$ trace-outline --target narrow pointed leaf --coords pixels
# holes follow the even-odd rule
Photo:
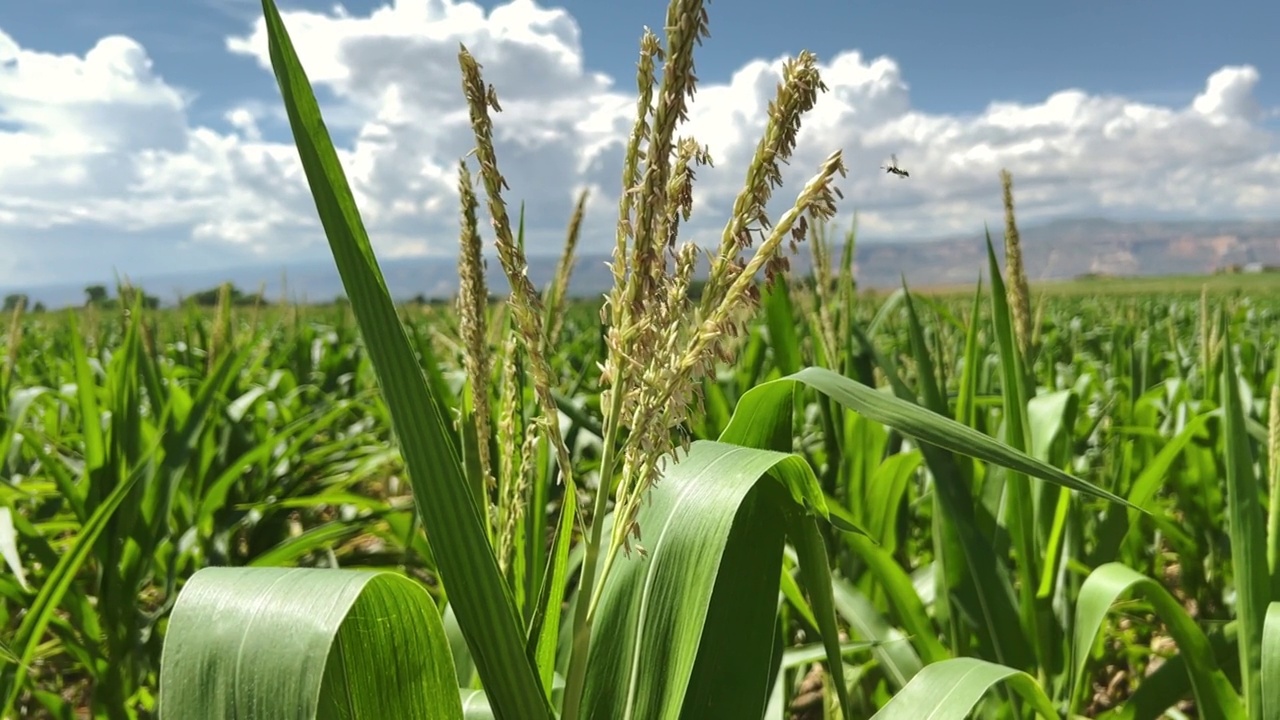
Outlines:
[[[801,382],[834,399],[849,409],[925,443],[983,460],[1043,480],[1128,507],[1134,507],[1124,499],[999,442],[976,430],[914,404],[876,390],[823,368],[809,367],[797,373],[775,380],[770,383]]]
[[[88,520],[79,530],[69,551],[59,557],[58,563],[44,581],[13,636],[12,645],[18,658],[14,666],[2,669],[5,694],[5,705],[0,711],[0,717],[9,717],[30,669],[30,664],[57,609],[90,555],[98,546],[99,540],[118,509],[149,469],[144,462],[111,492],[96,508]]]
[[[1263,625],[1271,592],[1270,572],[1266,557],[1266,526],[1250,443],[1244,427],[1244,416],[1229,324],[1224,316],[1221,378],[1220,387],[1224,420],[1223,434],[1226,475],[1227,515],[1225,519],[1231,542],[1232,575],[1236,592],[1236,615],[1240,625],[1239,650],[1242,691],[1247,717],[1258,717],[1263,713],[1261,679]]]
[[[389,294],[309,82],[273,1],[262,0],[271,60],[303,166],[320,219],[386,401],[412,484],[415,503],[425,526],[442,579],[492,705],[500,716],[534,720],[551,716],[551,708],[531,657],[527,653],[516,607],[487,539],[480,512],[470,491],[449,424],[440,412],[444,401],[434,398]]]

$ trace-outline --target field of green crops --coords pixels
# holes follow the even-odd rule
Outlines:
[[[1025,285],[1009,177],[1005,177],[1007,220],[979,286],[960,293],[858,293],[851,261],[855,235],[831,223],[836,152],[754,248],[750,238],[794,128],[819,86],[809,55],[787,68],[771,127],[703,284],[691,285],[694,254],[669,245],[699,151],[672,135],[702,3],[672,1],[664,53],[651,34],[641,43],[640,96],[661,99],[630,148],[622,203],[615,289],[602,299],[566,299],[569,263],[547,289],[526,282],[520,220],[508,217],[488,129],[497,104],[465,48],[458,56],[477,141],[477,177],[460,167],[460,294],[454,307],[393,305],[283,24],[265,0],[272,57],[301,158],[351,306],[263,306],[146,310],[140,304],[12,315],[0,340],[0,718],[623,718],[1225,718],[1280,718],[1280,336],[1280,287],[1148,283],[1140,291],[1096,281],[1074,292]],[[491,304],[478,270],[481,242],[493,242],[513,292]],[[784,239],[801,237],[821,271],[811,278],[786,273]],[[672,151],[638,160],[641,136]],[[657,59],[666,58],[661,88],[645,85]],[[564,255],[574,257],[576,219]]]
[[[1150,514],[1067,493],[950,452],[939,453],[812,392],[800,396],[792,450],[812,465],[835,513],[869,534],[825,533],[854,717],[868,717],[929,664],[955,657],[982,658],[1028,672],[1057,705],[1090,717],[1116,706],[1150,718],[1163,708],[1191,707],[1196,682],[1231,697],[1241,692],[1241,622],[1229,481],[1254,487],[1261,519],[1274,469],[1266,428],[1279,381],[1280,296],[1053,296],[1037,314],[1029,399],[1022,405],[1031,455],[1133,502]],[[3,554],[10,570],[0,579],[5,641],[11,651],[29,650],[27,675],[14,689],[20,717],[74,717],[71,709],[92,706],[96,717],[127,717],[111,709],[152,707],[168,614],[186,578],[205,565],[375,568],[408,575],[443,602],[430,549],[415,518],[403,462],[392,440],[388,409],[349,308],[225,308],[221,311],[75,312],[19,316],[9,330],[3,384]],[[854,302],[839,372],[870,385],[889,388],[995,437],[1008,410],[989,292],[966,300],[903,294]],[[813,365],[823,323],[811,291],[770,292],[731,365],[704,382],[705,409],[685,429],[695,439],[719,438],[746,390]],[[573,462],[587,468],[598,462],[600,334],[596,303],[571,303],[552,365]],[[778,593],[776,630],[786,645],[771,717],[825,718],[820,645],[807,585],[788,558]],[[450,418],[461,409],[465,375],[455,312],[405,306],[407,334]],[[515,594],[526,603],[538,588],[546,544],[533,545],[559,517],[564,491],[535,468],[526,495],[524,581]],[[1276,529],[1253,531],[1264,583],[1276,576]],[[1238,406],[1223,408],[1225,353],[1237,380]],[[141,481],[108,515],[99,513],[122,482]],[[465,650],[454,635],[459,686],[471,683]],[[1087,629],[1084,657],[1070,656],[1070,639]],[[39,636],[29,636],[36,611],[47,613]],[[960,528],[980,552],[969,562]]]

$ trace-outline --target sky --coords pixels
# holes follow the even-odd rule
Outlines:
[[[718,238],[760,134],[783,62],[805,49],[817,54],[827,90],[807,117],[770,214],[781,214],[829,152],[842,150],[846,167],[838,223],[847,227],[856,213],[860,240],[901,242],[971,233],[1002,224],[999,170],[1010,170],[1021,224],[1066,217],[1133,219],[1276,219],[1280,209],[1280,4],[1260,0],[1042,3],[978,0],[965,3],[715,0],[707,4],[711,34],[694,55],[700,86],[684,128],[709,150],[715,167],[700,169],[686,238],[707,244]],[[44,0],[0,5],[0,289],[259,265],[329,259],[272,74],[258,0]],[[355,0],[347,3],[277,0],[314,88],[379,257],[456,254],[458,232],[457,163],[474,145],[461,92],[457,53],[460,42],[475,55],[504,108],[494,119],[498,158],[511,208],[525,204],[529,254],[558,254],[577,192],[591,190],[580,252],[607,252],[613,245],[624,141],[634,118],[636,61],[643,26],[661,34],[667,2],[578,0]],[[895,153],[908,180],[880,170]]]

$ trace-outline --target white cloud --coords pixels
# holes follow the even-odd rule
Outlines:
[[[1254,67],[1224,67],[1205,80],[1203,91],[1184,107],[1163,106],[1066,88],[1033,105],[993,101],[981,114],[953,116],[914,111],[906,72],[890,58],[867,58],[852,50],[826,59],[821,72],[829,89],[808,118],[774,206],[780,210],[832,149],[842,149],[851,172],[841,183],[846,212],[859,211],[862,233],[889,239],[970,231],[1001,218],[998,171],[1012,170],[1022,222],[1060,214],[1126,213],[1196,217],[1265,215],[1280,205],[1280,147],[1253,92],[1261,78]],[[479,59],[504,108],[495,118],[498,159],[511,188],[506,197],[513,213],[525,202],[531,248],[556,253],[577,190],[595,189],[582,250],[610,248],[623,149],[634,111],[634,77],[610,78],[584,69],[578,25],[567,12],[517,0],[488,12],[473,4],[451,0],[398,0],[361,17],[342,11],[285,13],[285,20],[335,136],[348,140],[339,150],[367,224],[381,254],[455,251],[457,162],[474,144],[461,92],[457,53],[461,42]],[[77,278],[100,271],[64,258],[44,262],[40,240],[79,230],[105,238],[116,264],[134,274],[157,269],[156,233],[172,237],[170,258],[181,267],[184,257],[278,260],[327,252],[297,158],[277,116],[254,101],[223,109],[228,131],[199,126],[188,119],[189,96],[166,82],[137,41],[106,36],[83,55],[56,55],[22,47],[0,30],[0,236],[15,248],[0,266],[0,283]],[[709,147],[716,167],[701,169],[691,232],[698,238],[717,235],[761,133],[783,60],[747,62],[727,83],[701,86],[686,130]],[[226,39],[228,53],[251,57],[270,74],[263,24],[259,21],[243,35]],[[879,171],[892,152],[912,176],[906,181]],[[616,49],[634,61],[635,45]],[[146,234],[146,243],[131,244],[131,233]]]

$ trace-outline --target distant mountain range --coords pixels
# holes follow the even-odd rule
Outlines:
[[[1025,268],[1032,282],[1090,275],[1133,276],[1209,274],[1230,266],[1280,266],[1280,221],[1211,221],[1133,222],[1098,219],[1072,219],[1020,227]],[[899,285],[903,276],[911,288],[970,284],[987,273],[985,237],[978,233],[929,241],[897,242],[859,242],[856,255],[856,275],[860,288],[891,288]],[[325,302],[344,294],[341,281],[332,261],[301,263],[282,268],[265,266],[135,277],[133,282],[168,305],[179,295],[189,295],[229,282],[248,294],[263,289],[268,299],[288,298],[300,301]],[[459,282],[455,257],[426,257],[379,261],[389,289],[396,299],[448,297],[455,293]],[[597,295],[609,289],[613,277],[605,265],[608,255],[579,255],[571,283],[572,295]],[[85,296],[83,283],[5,289],[2,293],[21,292],[51,308],[82,304]],[[558,260],[555,256],[529,257],[529,276],[539,288],[551,280]],[[506,293],[507,284],[498,261],[492,257],[488,264],[488,283],[492,293]],[[792,271],[808,273],[811,257],[806,243],[791,260]],[[992,239],[999,256],[1003,259],[1003,228],[992,226]],[[111,278],[101,279],[114,296]]]

